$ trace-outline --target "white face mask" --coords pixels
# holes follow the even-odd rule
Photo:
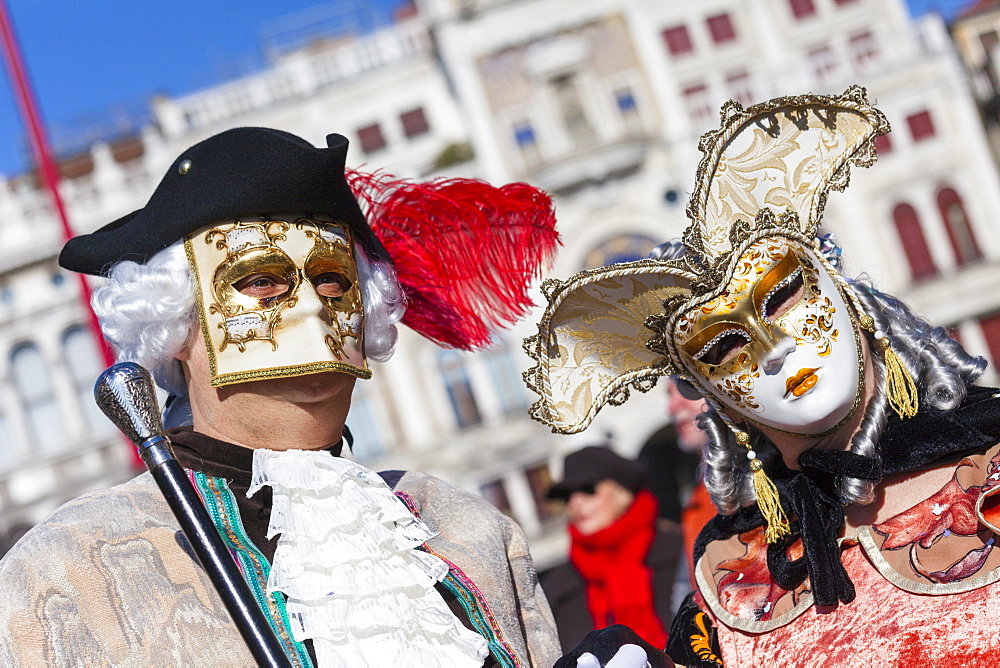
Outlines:
[[[758,240],[742,256],[723,294],[683,314],[678,320],[673,335],[686,365],[697,381],[723,404],[756,424],[806,436],[818,436],[836,428],[855,411],[861,392],[862,374],[858,327],[836,283],[814,253],[797,242],[775,236]]]
[[[184,239],[189,261],[198,283],[197,306],[215,387],[241,382],[303,375],[326,371],[340,371],[366,380],[371,374],[366,365],[363,342],[363,308],[350,231],[343,225],[288,216],[285,220],[248,220],[232,221],[203,228]]]

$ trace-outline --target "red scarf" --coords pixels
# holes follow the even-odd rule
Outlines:
[[[658,508],[655,496],[649,490],[640,490],[626,513],[609,527],[585,537],[573,526],[569,527],[571,539],[570,560],[585,580],[587,604],[594,621],[594,629],[601,629],[613,624],[626,624],[646,641],[659,648],[665,647],[667,634],[655,612],[652,587],[652,574],[645,561],[656,534],[655,526]]]

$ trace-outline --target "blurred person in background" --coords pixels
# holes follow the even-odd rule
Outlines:
[[[677,524],[681,523],[683,509],[697,481],[697,469],[700,462],[700,450],[706,436],[696,425],[696,416],[704,407],[704,401],[687,399],[681,395],[672,382],[666,382],[668,423],[649,436],[640,449],[637,459],[645,463],[650,473],[648,487],[657,497],[659,504],[659,518]]]
[[[692,555],[695,539],[699,531],[717,512],[706,490],[700,474],[701,450],[708,436],[697,424],[698,415],[705,409],[705,402],[700,396],[694,399],[687,398],[673,381],[665,383],[667,398],[667,412],[672,422],[653,433],[642,446],[637,459],[645,464],[649,473],[649,488],[658,498],[660,527],[666,530],[679,524],[683,537],[684,571],[676,583],[675,603],[679,604],[693,585],[693,564]]]
[[[672,615],[672,594],[681,552],[680,532],[675,522],[666,528],[658,527],[657,497],[647,487],[647,471],[642,463],[624,458],[607,447],[591,446],[572,453],[565,458],[563,478],[549,489],[549,497],[565,500],[570,542],[569,561],[540,574],[540,581],[552,608],[563,650],[568,653],[592,631],[616,624],[629,626],[646,642],[657,648],[664,647]]]

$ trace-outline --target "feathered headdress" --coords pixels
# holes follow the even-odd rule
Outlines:
[[[467,350],[479,349],[489,344],[495,330],[517,321],[532,304],[526,292],[560,243],[551,198],[541,190],[520,182],[497,187],[481,181],[468,179],[443,179],[422,183],[348,170],[346,178],[365,212],[371,227],[391,258],[408,303],[403,323],[439,345]]]

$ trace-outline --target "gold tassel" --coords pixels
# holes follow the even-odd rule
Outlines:
[[[914,380],[892,348],[888,337],[884,335],[879,341],[884,353],[884,359],[886,371],[886,387],[889,404],[901,419],[912,418],[918,413],[918,392]]]
[[[757,500],[757,504],[766,522],[765,537],[768,543],[774,543],[790,533],[789,523],[781,505],[778,490],[764,470],[762,464],[749,444],[749,435],[743,431],[737,431],[736,436],[737,443],[746,447],[752,473],[752,481]]]
[[[765,537],[768,543],[774,543],[790,533],[789,523],[780,504],[777,488],[764,471],[762,465],[759,460],[755,459],[750,462],[753,473],[752,481],[757,498],[758,506],[767,524],[765,532]]]
[[[886,332],[875,328],[874,320],[869,314],[864,314],[858,319],[861,327],[872,333],[880,346],[883,352],[886,375],[886,392],[888,401],[891,407],[901,419],[912,418],[917,414],[919,405],[918,391],[914,380],[892,348],[890,340]]]

